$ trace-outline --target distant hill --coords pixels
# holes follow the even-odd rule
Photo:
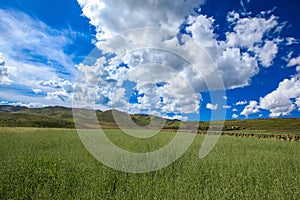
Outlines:
[[[23,106],[18,106],[4,105],[0,105],[0,112],[15,112],[20,111],[26,109],[28,108]]]
[[[0,127],[36,127],[75,128],[73,117],[72,108],[57,106],[38,108],[29,108],[21,106],[0,105]],[[224,130],[251,130],[286,131],[300,132],[300,118],[285,118],[283,119],[261,119],[239,120],[227,120],[224,125]],[[111,109],[107,111],[96,111],[97,118],[100,123],[102,128],[118,128]],[[153,118],[162,119],[158,117],[139,114],[135,114],[130,116],[133,122],[139,125],[144,126],[148,125]],[[177,120],[166,120],[164,128],[177,130],[181,122]],[[113,111],[120,119],[128,120],[128,115],[119,111]],[[209,122],[199,122],[199,130],[207,130],[209,126]],[[185,127],[189,125],[189,122],[184,122]],[[83,127],[88,127],[89,125],[84,124]]]
[[[229,129],[236,130],[246,130],[275,131],[285,131],[300,132],[300,118],[261,118],[257,119],[237,120],[226,120],[224,124],[224,129],[227,130],[231,130]],[[201,128],[205,128],[205,127],[209,126],[209,122],[201,122],[200,125]]]
[[[53,127],[58,128],[74,128],[74,123],[66,120],[57,119],[53,117],[35,115],[33,114],[26,114],[14,112],[15,113],[4,112],[0,112],[0,127],[38,127],[49,128]]]
[[[52,107],[34,108],[26,108],[16,112],[19,113],[31,115],[37,115],[41,117],[49,117],[54,118],[60,120],[65,120],[71,122],[73,122],[73,119],[72,108],[63,107],[59,106],[50,106]]]
[[[0,108],[0,127],[45,127],[68,128],[74,128],[74,124],[72,116],[72,109],[68,108],[60,107],[55,107],[33,108],[29,108],[21,106],[1,105]]]
[[[54,106],[39,108],[31,108],[15,106],[5,105],[0,105],[0,127],[42,127],[69,128],[75,128],[73,117],[72,108],[63,107],[59,106]],[[103,111],[96,111],[97,118],[103,128],[118,128],[113,115],[112,110],[101,112]],[[150,117],[155,118],[155,116],[152,116],[135,114],[131,116],[132,120],[138,125],[145,126],[149,124],[151,120]],[[114,112],[122,119],[128,118],[128,115],[124,113],[119,111]],[[167,123],[170,127],[171,125],[176,126],[178,122],[177,120],[167,120]],[[89,127],[89,125],[87,124],[82,127]]]

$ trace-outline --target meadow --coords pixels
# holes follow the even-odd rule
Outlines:
[[[92,157],[84,147],[75,130],[69,129],[13,128],[0,128],[0,199],[300,199],[300,143],[295,141],[287,141],[272,139],[261,139],[221,136],[216,146],[210,154],[203,159],[199,159],[198,155],[204,135],[197,135],[193,143],[183,156],[164,169],[148,173],[136,174],[121,172],[107,167]],[[133,139],[118,130],[107,130],[106,133],[113,142],[123,148],[132,151],[150,151],[162,147],[172,139],[175,133],[169,132],[163,132],[149,139]]]

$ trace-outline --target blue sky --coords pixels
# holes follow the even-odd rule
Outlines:
[[[113,108],[125,111],[152,114],[170,118],[197,120],[200,112],[200,120],[209,120],[213,112],[226,112],[226,119],[262,118],[277,117],[300,117],[300,52],[299,1],[271,0],[267,1],[249,0],[230,0],[225,3],[215,0],[164,1],[158,2],[151,0],[142,2],[126,0],[111,1],[107,0],[67,0],[63,1],[53,0],[1,0],[0,5],[0,103],[33,107],[39,107],[53,105],[72,106],[73,86],[77,86],[88,95],[87,84],[96,84],[96,108],[103,110]],[[126,48],[126,42],[114,39],[120,32],[150,27],[172,30],[166,41],[154,42],[159,48],[166,44],[169,49],[179,52],[184,49],[191,58],[202,65],[207,57],[217,67],[223,81],[225,93],[218,103],[210,101],[210,91],[203,80],[212,79],[210,67],[201,68],[202,78],[191,65],[171,52],[143,49],[136,50],[123,55],[119,51]],[[155,40],[156,35],[143,36],[136,34],[129,38],[136,43]],[[194,51],[189,53],[193,46],[188,41],[198,45],[205,51],[205,55]],[[75,84],[79,72],[86,78],[86,83]],[[95,56],[100,59],[96,64],[86,61]]]

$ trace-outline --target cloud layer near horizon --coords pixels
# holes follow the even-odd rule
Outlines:
[[[75,65],[72,60],[72,56],[65,52],[66,47],[72,43],[77,33],[67,30],[57,30],[50,27],[46,24],[39,20],[19,11],[0,9],[0,84],[10,84],[14,90],[10,91],[0,90],[0,98],[5,101],[19,102],[19,104],[32,106],[37,105],[37,106],[59,104],[70,106],[70,98],[68,100],[68,105],[62,101],[62,94],[66,95],[71,98],[71,91],[49,85],[41,84],[44,82],[58,82],[63,85],[66,79],[73,80],[77,72]]]

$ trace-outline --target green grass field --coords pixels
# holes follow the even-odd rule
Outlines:
[[[198,135],[189,149],[182,157],[164,169],[148,173],[140,174],[125,173],[106,167],[91,156],[83,146],[75,130],[65,129],[4,128],[0,128],[0,199],[273,199],[300,199],[300,143],[271,139],[257,139],[222,136],[213,151],[206,157],[200,160],[198,155],[204,136]],[[114,143],[125,149],[138,152],[152,150],[162,147],[172,139],[175,133],[164,132],[148,140],[135,139],[125,136],[118,130],[110,130],[106,133]]]

